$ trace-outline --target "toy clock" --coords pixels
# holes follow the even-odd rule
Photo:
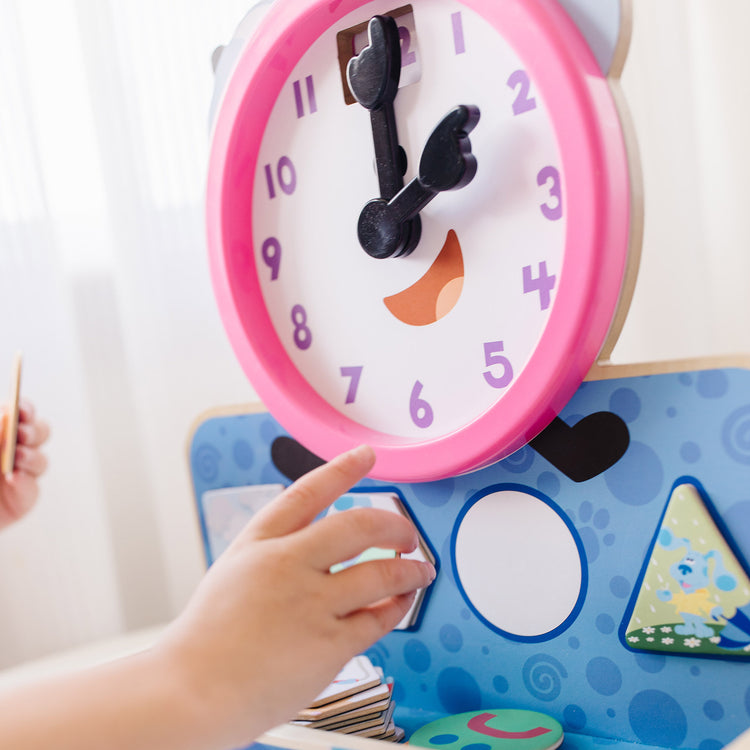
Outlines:
[[[598,356],[616,313],[631,244],[631,179],[621,121],[608,82],[577,26],[555,0],[417,0],[400,7],[387,0],[278,0],[266,12],[233,68],[214,122],[207,191],[208,241],[213,282],[223,320],[238,359],[267,409],[301,443],[325,459],[363,442],[374,446],[378,458],[373,477],[395,481],[428,481],[472,471],[511,454],[543,430],[576,390]]]

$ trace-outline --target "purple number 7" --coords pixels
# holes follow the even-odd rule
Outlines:
[[[351,378],[345,401],[346,405],[355,402],[358,387],[363,367],[361,366],[350,366],[348,367],[341,367],[340,370],[342,377],[347,377]]]

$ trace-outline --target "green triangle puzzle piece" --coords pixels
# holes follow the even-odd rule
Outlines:
[[[621,641],[630,650],[685,655],[750,659],[750,578],[722,524],[714,516],[712,507],[695,484],[687,481],[674,486],[620,630]]]

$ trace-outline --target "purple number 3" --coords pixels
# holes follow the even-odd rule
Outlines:
[[[560,176],[558,170],[552,166],[546,166],[540,170],[537,176],[537,183],[540,187],[548,184],[551,179],[552,184],[549,188],[549,196],[554,199],[552,206],[547,202],[541,204],[540,208],[544,216],[549,220],[555,221],[560,219],[563,213],[562,196]]]

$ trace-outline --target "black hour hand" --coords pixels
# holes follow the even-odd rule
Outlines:
[[[476,173],[477,163],[472,153],[468,135],[478,122],[480,114],[478,107],[467,105],[458,105],[445,116],[431,134],[424,148],[419,167],[419,175],[413,179],[388,202],[382,198],[369,201],[362,210],[358,224],[358,238],[363,249],[373,257],[380,258],[407,255],[416,247],[420,236],[418,221],[420,212],[440,192],[462,188],[471,182]]]
[[[424,147],[419,167],[419,182],[426,188],[434,193],[461,188],[471,182],[476,173],[477,163],[471,151],[471,145],[468,135],[478,123],[480,113],[478,107],[467,105],[459,105],[449,112],[433,131]]]

